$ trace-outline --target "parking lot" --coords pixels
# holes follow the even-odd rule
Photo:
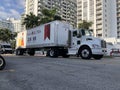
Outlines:
[[[0,71],[0,90],[120,90],[120,57],[106,57],[100,60],[93,60],[95,59],[87,60],[83,60],[80,58],[75,57],[65,58],[60,57],[58,58],[51,58],[38,55],[34,56],[23,56],[7,55],[3,55],[6,61],[6,68],[2,71]]]

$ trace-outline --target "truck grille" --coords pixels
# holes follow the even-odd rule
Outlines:
[[[101,46],[102,48],[106,48],[106,41],[102,40],[101,40]]]

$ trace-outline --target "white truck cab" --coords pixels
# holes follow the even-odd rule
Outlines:
[[[90,59],[92,57],[96,59],[101,59],[106,52],[106,42],[103,40],[99,38],[93,37],[93,35],[91,31],[90,30],[81,29],[77,30],[73,30],[72,33],[71,47],[67,50],[69,51],[68,54],[74,54],[72,55],[77,54],[79,56],[81,56],[81,58],[86,59]]]

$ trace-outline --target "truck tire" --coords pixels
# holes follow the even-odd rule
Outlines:
[[[88,46],[84,46],[80,49],[79,53],[82,59],[90,59],[92,57],[92,53],[90,48]]]
[[[16,55],[20,55],[20,51],[18,50],[16,50]]]
[[[47,50],[46,56],[49,57],[50,55],[50,50]]]
[[[0,58],[0,70],[3,70],[5,67],[6,63],[3,57],[1,55]]]
[[[49,52],[49,56],[52,57],[58,57],[58,51],[54,49],[51,49]]]
[[[101,59],[102,57],[103,59],[103,55],[93,55],[93,58],[97,60]]]
[[[16,55],[23,55],[24,51],[25,50],[17,49],[16,51]]]

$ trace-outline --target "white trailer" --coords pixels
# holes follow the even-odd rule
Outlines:
[[[82,29],[78,30],[73,29],[70,24],[60,21],[52,21],[54,22],[47,23],[43,25],[38,26],[38,27],[33,28],[26,31],[21,31],[23,32],[18,33],[17,37],[16,50],[16,54],[19,55],[23,55],[24,52],[26,52],[30,55],[34,55],[35,54],[35,50],[40,49],[38,48],[43,48],[47,50],[47,56],[53,57],[64,56],[62,57],[67,57],[70,55],[75,55],[80,56],[84,59],[89,59],[92,57],[96,59],[101,59],[103,56],[106,50],[106,43],[104,40],[97,38],[93,37],[90,31]]]

